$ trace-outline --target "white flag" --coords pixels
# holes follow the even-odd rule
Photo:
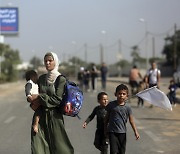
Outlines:
[[[151,88],[146,89],[142,91],[141,91],[135,95],[137,96],[149,102],[149,103],[162,108],[164,109],[171,110],[172,112],[172,107],[170,102],[168,98],[164,93],[164,92],[161,91],[155,87],[151,87]]]

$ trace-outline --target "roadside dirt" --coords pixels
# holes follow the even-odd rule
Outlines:
[[[19,91],[20,91],[25,88],[24,87],[25,82],[23,80],[21,81],[10,83],[0,84],[0,97],[8,96],[12,96],[10,95],[13,94],[16,90],[16,92]]]

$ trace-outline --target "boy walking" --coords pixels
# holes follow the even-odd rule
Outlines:
[[[126,85],[122,84],[117,86],[115,91],[115,95],[117,99],[111,102],[106,106],[107,114],[105,120],[105,131],[108,132],[110,145],[110,154],[125,154],[126,148],[126,130],[127,132],[126,124],[129,118],[129,121],[134,132],[136,139],[136,140],[140,138],[140,136],[137,130],[133,119],[131,107],[127,105],[125,101],[128,99],[128,88]]]
[[[95,147],[101,151],[101,154],[107,154],[108,144],[109,143],[105,141],[107,141],[105,137],[104,128],[104,119],[106,115],[107,111],[106,112],[105,108],[108,103],[108,97],[107,93],[103,92],[100,92],[97,96],[98,103],[101,105],[96,106],[93,111],[86,120],[83,125],[83,128],[86,128],[87,125],[96,115],[97,119],[97,127],[95,135],[94,143]]]
[[[176,105],[176,91],[178,87],[176,83],[175,83],[173,79],[171,81],[170,79],[170,84],[168,88],[169,89],[169,93],[168,94],[171,105],[177,106]]]

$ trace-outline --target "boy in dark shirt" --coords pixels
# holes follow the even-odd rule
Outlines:
[[[170,84],[168,88],[169,90],[169,94],[168,94],[170,102],[172,105],[176,106],[176,91],[178,87],[178,85],[174,82],[173,78],[171,81],[170,79]]]
[[[108,97],[107,93],[103,92],[100,92],[97,96],[98,103],[101,105],[96,106],[93,111],[86,120],[83,125],[83,128],[86,128],[87,124],[95,117],[96,114],[97,118],[97,127],[95,135],[94,143],[95,147],[101,151],[101,154],[107,154],[108,144],[108,143],[105,137],[104,128],[104,119],[106,115],[107,111],[106,112],[105,108],[108,103]]]
[[[132,111],[130,107],[126,103],[127,98],[128,100],[128,88],[126,85],[122,84],[116,87],[115,95],[117,99],[111,102],[106,106],[107,114],[105,120],[105,132],[108,132],[110,145],[110,154],[125,154],[126,146],[126,130],[127,132],[126,124],[129,118],[129,121],[134,132],[136,139],[139,139],[140,137],[135,125],[132,114]]]

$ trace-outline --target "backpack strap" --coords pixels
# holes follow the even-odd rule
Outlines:
[[[56,79],[54,83],[55,88],[56,90],[58,86],[61,79],[59,78],[64,77],[66,80],[67,82],[67,78],[63,75],[59,75]]]
[[[63,75],[59,75],[56,79],[54,83],[55,91],[56,91],[58,87],[62,77],[65,78],[65,79],[67,83],[67,78]],[[66,95],[66,83],[64,86],[62,98]],[[60,103],[60,106],[64,104],[62,103]]]

